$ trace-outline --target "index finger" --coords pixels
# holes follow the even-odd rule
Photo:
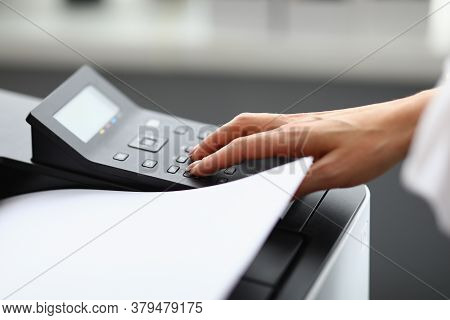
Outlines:
[[[284,122],[280,121],[273,121],[282,116],[276,114],[258,113],[241,113],[232,120],[209,135],[191,152],[191,159],[195,161],[203,158],[213,153],[238,138],[265,131],[271,130],[280,126]]]
[[[202,160],[195,162],[188,167],[189,171],[194,175],[206,175],[211,174],[221,169],[229,167],[247,160],[271,157],[279,153],[277,146],[277,132],[273,131],[267,131],[240,138],[234,140],[230,143],[216,152],[207,156]]]

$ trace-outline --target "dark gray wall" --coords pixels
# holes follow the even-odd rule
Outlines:
[[[372,195],[371,241],[373,248],[371,258],[371,299],[430,299],[443,298],[433,288],[450,298],[450,240],[441,235],[435,225],[432,213],[425,202],[402,189],[399,180],[399,165],[369,184]],[[289,105],[315,88],[321,81],[315,80],[272,79],[227,77],[197,75],[125,74],[119,76],[128,83],[153,99],[173,114],[206,122],[221,124],[240,112],[281,112]],[[293,113],[324,110],[368,104],[401,97],[414,93],[431,85],[410,86],[392,83],[353,83],[339,80],[321,90],[289,111]],[[43,97],[53,89],[73,71],[61,72],[23,71],[3,68],[0,72],[0,87],[33,95]],[[158,110],[158,108],[123,86],[118,85],[140,104]]]

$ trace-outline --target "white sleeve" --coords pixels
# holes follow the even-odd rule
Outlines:
[[[430,204],[436,215],[436,220],[439,226],[446,234],[450,236],[450,124],[450,59],[448,59],[443,78],[440,83],[440,89],[438,94],[425,110],[420,119],[416,129],[410,150],[402,169],[402,180],[407,188],[425,198]]]

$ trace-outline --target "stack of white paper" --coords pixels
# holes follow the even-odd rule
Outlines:
[[[143,193],[83,190],[64,190],[44,192],[19,196],[0,202],[0,298],[23,299],[217,299],[226,297],[248,267],[279,218],[284,212],[311,163],[311,159],[305,158],[238,181],[216,186],[194,190],[163,193]]]

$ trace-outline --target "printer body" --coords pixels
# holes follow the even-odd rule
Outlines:
[[[205,178],[192,177],[187,170],[189,149],[213,130],[214,126],[172,116],[137,106],[88,67],[83,67],[43,101],[31,97],[0,91],[0,106],[2,113],[0,121],[0,180],[5,181],[0,188],[0,199],[30,192],[59,189],[78,188],[141,191],[169,191],[206,187],[214,184],[231,182],[286,162],[286,159],[265,159],[242,164]],[[326,190],[313,193],[295,201],[270,234],[265,243],[231,294],[229,299],[369,299],[370,223],[370,193],[366,185],[351,188]],[[86,103],[87,99],[97,99],[95,104],[103,107],[93,113],[91,124],[76,114],[80,108],[75,101]]]

